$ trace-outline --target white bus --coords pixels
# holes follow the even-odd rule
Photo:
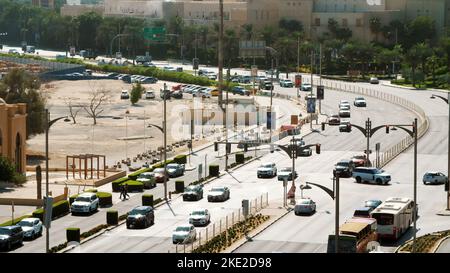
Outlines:
[[[377,232],[380,239],[384,238],[397,240],[410,226],[413,221],[413,211],[414,203],[412,199],[406,198],[400,198],[396,197],[394,198],[389,198],[374,210],[371,213],[371,217],[377,219]],[[416,214],[417,216],[417,209]]]

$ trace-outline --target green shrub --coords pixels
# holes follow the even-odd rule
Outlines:
[[[125,220],[127,218],[128,214],[126,214],[128,213],[124,214],[118,217],[120,218],[117,220],[121,221]]]
[[[118,211],[116,210],[108,210],[106,216],[107,220],[107,224],[110,225],[117,225],[118,223]]]
[[[210,176],[219,176],[220,171],[219,170],[219,165],[213,164],[215,165],[209,165],[209,172]]]
[[[25,175],[24,175],[20,173],[14,173],[12,178],[11,181],[12,182],[16,185],[21,185],[25,183],[26,183],[27,180]]]
[[[142,196],[142,205],[145,206],[152,206],[153,208],[154,204],[154,199],[153,194],[145,194],[143,195]]]
[[[245,158],[244,153],[236,153],[235,155],[235,159],[237,164],[243,164],[245,162]]]
[[[0,181],[11,182],[15,173],[15,169],[14,165],[8,158],[1,156],[0,157]]]
[[[69,201],[65,200],[63,200],[53,204],[52,213],[52,219],[54,219],[61,216],[66,214],[70,212],[70,208]],[[43,221],[44,214],[44,210],[45,209],[41,208],[37,210],[35,210],[32,214],[32,216],[38,218],[42,221]]]
[[[69,203],[71,206],[74,201],[78,196],[78,194],[76,194],[69,197]]]
[[[31,215],[26,215],[16,218],[14,218],[14,223],[12,223],[12,220],[7,221],[1,224],[0,223],[0,227],[4,226],[8,226],[17,224],[19,222],[23,219],[26,218],[31,217]]]
[[[80,229],[78,228],[67,228],[66,230],[66,234],[67,242],[76,241],[76,242],[80,242]]]
[[[182,164],[186,164],[187,162],[187,155],[181,154],[183,155],[179,155],[174,158],[175,163]]]
[[[99,199],[99,205],[100,207],[111,206],[112,204],[112,195],[111,193],[103,192],[97,192],[97,195]]]
[[[62,243],[57,246],[53,247],[48,251],[51,253],[55,253],[60,251],[66,248],[67,246],[67,242],[63,243]]]
[[[124,185],[127,184],[128,186],[128,192],[142,192],[144,190],[144,186],[143,183],[136,181],[129,180],[129,181],[123,183]]]
[[[132,105],[135,105],[137,103],[142,96],[142,95],[146,88],[142,87],[141,83],[138,82],[135,86],[134,84],[131,91],[130,99],[130,103],[131,101]]]
[[[102,224],[88,231],[83,233],[80,235],[80,239],[84,239],[89,237],[99,232],[104,229],[108,228],[108,225],[104,224]]]
[[[86,192],[91,192],[96,193],[99,191],[95,188],[91,188],[83,191]]]
[[[112,187],[112,191],[115,192],[120,192],[120,187],[122,183],[131,180],[127,177],[124,177],[120,178],[116,180],[111,183]]]
[[[163,162],[153,165],[153,169],[160,168],[164,168],[164,163]],[[167,159],[166,164],[169,164],[174,163],[174,160],[168,160]]]
[[[147,172],[151,172],[153,170],[150,168],[145,168],[141,169],[128,175],[128,178],[135,181],[140,174]]]
[[[180,180],[176,180],[178,181],[175,181],[175,192],[179,193],[183,193],[184,191],[185,186],[184,185],[184,181]]]

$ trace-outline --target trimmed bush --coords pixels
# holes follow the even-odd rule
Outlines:
[[[187,162],[187,155],[181,154],[183,155],[179,155],[174,158],[175,163],[182,164],[186,164]]]
[[[136,181],[130,180],[128,181],[123,183],[124,185],[127,184],[128,186],[128,192],[142,192],[144,190],[144,186],[143,183]]]
[[[152,169],[160,168],[164,168],[164,163],[162,162],[157,164],[156,164],[152,166],[154,168]],[[168,160],[167,159],[166,164],[169,164],[174,163],[174,160]]]
[[[237,164],[243,164],[245,162],[245,158],[244,153],[236,153],[235,155],[235,159]]]
[[[179,181],[175,181],[175,191],[178,193],[183,193],[184,191],[184,181],[178,180]]]
[[[117,225],[119,220],[118,211],[116,210],[108,210],[106,216],[107,220],[107,224],[110,225]]]
[[[69,197],[69,203],[71,206],[74,201],[78,196],[78,194],[76,194]]]
[[[142,205],[145,206],[152,206],[153,208],[154,203],[154,199],[153,194],[145,194],[143,195],[142,196]]]
[[[209,172],[210,176],[219,176],[220,171],[219,170],[219,165],[209,165]]]
[[[102,207],[108,206],[112,205],[112,195],[111,193],[103,192],[97,192],[97,195],[99,199],[99,206]]]
[[[84,191],[85,192],[91,192],[96,193],[99,191],[95,188],[91,188]]]
[[[17,224],[19,222],[23,219],[26,218],[31,217],[31,215],[25,215],[23,216],[22,216],[18,218],[14,218],[14,223],[12,223],[12,220],[10,220],[1,224],[0,223],[0,227],[4,226],[8,226]]]
[[[80,229],[78,228],[67,228],[66,230],[66,234],[67,242],[76,241],[76,242],[80,242]]]
[[[54,219],[61,216],[66,214],[70,212],[70,206],[69,201],[65,200],[63,200],[53,204],[52,215],[52,219]],[[38,218],[43,222],[44,210],[45,209],[41,208],[37,210],[35,210],[32,214],[32,216]]]
[[[80,235],[80,239],[84,239],[89,237],[99,232],[104,229],[108,228],[108,225],[104,224],[102,224],[88,231],[83,233]]]
[[[124,178],[120,178],[116,180],[111,183],[112,187],[112,191],[115,192],[120,192],[120,188],[121,184],[125,182],[131,180],[127,177],[122,177]]]
[[[135,181],[139,175],[145,172],[150,172],[153,170],[150,168],[145,168],[141,169],[128,175],[128,177],[130,180],[134,180]]]

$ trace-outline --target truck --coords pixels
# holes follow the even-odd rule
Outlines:
[[[35,46],[31,46],[29,45],[27,46],[26,47],[26,52],[29,53],[35,53]]]
[[[80,52],[80,56],[84,58],[85,59],[94,59],[98,56],[92,49],[88,49],[86,50],[81,50]]]
[[[139,55],[141,56],[136,56],[135,62],[138,64],[151,63],[152,61],[152,57],[147,55],[143,56],[145,55]]]

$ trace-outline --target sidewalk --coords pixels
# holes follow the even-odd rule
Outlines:
[[[424,91],[441,92],[450,92],[450,90],[441,89],[427,88],[418,88],[403,86],[390,83],[390,81],[380,81],[380,84],[386,86],[392,87],[394,88],[398,88],[415,91]]]

